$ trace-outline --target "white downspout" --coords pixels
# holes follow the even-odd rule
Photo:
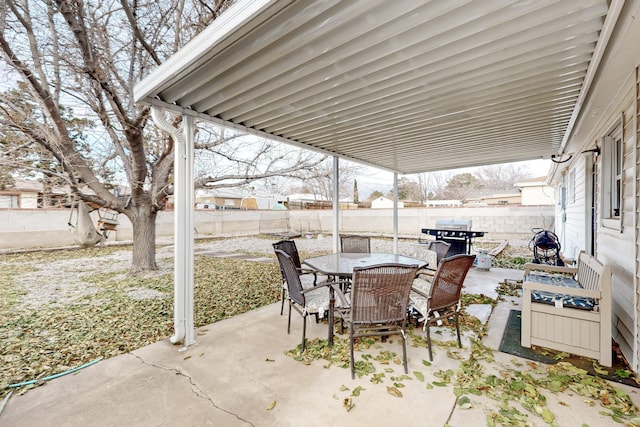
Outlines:
[[[193,343],[193,258],[193,134],[193,118],[189,116],[183,116],[185,130],[188,135],[186,139],[181,130],[174,127],[165,120],[163,111],[159,108],[151,106],[151,115],[154,122],[160,129],[168,133],[174,141],[174,304],[174,334],[169,341],[174,344],[181,342],[186,346]]]
[[[333,253],[337,253],[340,251],[339,246],[339,160],[338,156],[333,156],[333,181],[332,179],[333,186],[333,249]]]
[[[393,205],[393,253],[396,254],[398,253],[398,174],[394,172],[393,177],[393,198],[394,196]]]

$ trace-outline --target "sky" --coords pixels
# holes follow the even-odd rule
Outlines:
[[[391,189],[393,185],[393,173],[377,169],[370,167],[360,166],[361,170],[356,177],[358,184],[358,189],[361,197],[366,197],[374,191],[380,191],[385,193]],[[546,176],[551,166],[551,161],[547,159],[539,159],[537,160],[509,163],[519,167],[526,168],[530,173],[532,178]],[[462,168],[437,172],[449,177],[460,173],[474,173],[474,171],[483,167],[474,167],[472,168]],[[406,175],[407,178],[416,181],[417,179],[416,175]]]

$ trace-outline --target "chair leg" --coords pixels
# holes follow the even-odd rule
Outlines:
[[[408,374],[407,350],[406,337],[406,333],[404,327],[401,331],[403,346],[403,360],[404,370],[405,374]]]
[[[285,299],[285,293],[284,286],[281,291],[281,309],[280,313],[281,317],[283,315],[283,311]]]
[[[354,355],[354,343],[353,330],[351,326],[351,324],[349,329],[350,337],[350,363],[351,375],[352,379],[355,379]]]
[[[458,343],[459,347],[462,348],[460,330],[459,325],[459,321],[458,316],[459,318],[458,312],[456,312],[455,317],[455,323],[457,335]]]
[[[428,342],[429,358],[430,361],[433,361],[432,350],[432,345],[430,335],[430,326],[428,323],[428,319],[425,319],[425,327],[426,329]]]
[[[307,325],[306,318],[308,316],[304,315],[302,316],[303,320],[303,326],[302,339],[301,352],[304,352],[305,350],[306,338],[306,323]]]
[[[287,332],[289,335],[290,333],[291,315],[292,308],[292,304],[290,299],[289,301],[288,319]]]

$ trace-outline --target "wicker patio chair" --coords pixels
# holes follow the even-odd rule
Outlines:
[[[447,257],[447,255],[451,247],[451,244],[445,241],[439,240],[429,242],[427,249],[435,251],[437,255],[437,261],[439,264],[441,260]]]
[[[427,333],[430,360],[433,360],[430,333],[430,324],[449,317],[454,316],[457,336],[459,346],[462,347],[460,333],[458,315],[460,308],[460,299],[462,287],[467,274],[475,259],[475,255],[458,254],[442,260],[428,289],[413,286],[410,296],[410,306],[418,312],[423,318],[424,323],[423,328]]]
[[[294,240],[287,239],[285,240],[281,240],[272,244],[273,248],[281,250],[288,254],[291,258],[300,275],[300,278],[303,288],[311,288],[317,284],[318,276],[315,270],[303,268],[300,259],[296,244]],[[283,281],[281,295],[281,310],[280,314],[282,315],[287,292],[287,287],[284,275],[281,270]]]
[[[354,360],[354,342],[356,338],[368,336],[386,336],[394,334],[401,334],[403,342],[403,360],[405,373],[407,373],[406,338],[407,305],[408,307],[410,289],[418,267],[417,265],[411,266],[400,264],[380,264],[375,266],[354,268],[350,299],[350,309],[344,317],[348,321],[350,338],[351,377],[355,379]]]
[[[343,235],[345,236],[340,236],[341,252],[346,253],[370,253],[370,237],[366,236],[348,235]]]
[[[329,286],[335,286],[333,289],[340,293],[339,283],[330,282],[326,281],[306,289],[302,285],[299,272],[290,256],[285,252],[275,248],[276,255],[287,286],[289,306],[287,333],[290,334],[291,316],[292,308],[302,316],[303,320],[303,326],[301,352],[305,350],[306,336],[306,319],[309,314],[314,314],[316,318],[321,317],[330,309],[330,299]],[[341,299],[336,299],[336,307],[341,307],[340,303]]]
[[[421,279],[431,282],[433,279],[437,270],[439,264],[447,255],[452,244],[441,240],[436,240],[428,243],[427,245],[427,249],[436,252],[436,264],[430,264],[426,267],[419,270],[418,274]]]

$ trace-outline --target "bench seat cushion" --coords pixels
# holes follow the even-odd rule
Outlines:
[[[595,299],[591,298],[571,295],[563,292],[555,293],[531,290],[531,302],[555,305],[558,300],[562,301],[563,307],[573,308],[587,310],[593,310],[596,305]],[[565,276],[537,272],[529,274],[525,277],[525,281],[554,285],[559,287],[572,288],[583,288],[575,279]],[[568,288],[565,292],[571,292]]]

